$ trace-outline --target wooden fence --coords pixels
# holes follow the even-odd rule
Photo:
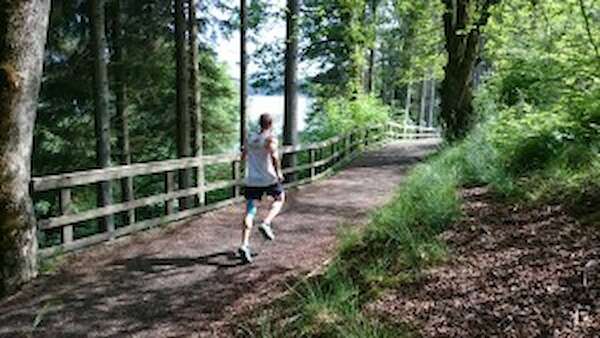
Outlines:
[[[109,168],[32,178],[32,191],[36,193],[42,192],[54,194],[58,197],[59,214],[52,217],[38,220],[38,230],[44,232],[60,230],[60,244],[41,249],[41,256],[48,256],[63,251],[71,251],[159,225],[184,219],[241,200],[242,176],[242,165],[239,154],[222,154],[216,155],[116,166]],[[321,178],[329,174],[339,165],[353,158],[366,147],[391,139],[407,139],[439,137],[438,131],[432,128],[413,126],[405,126],[389,122],[387,125],[356,130],[346,135],[337,136],[324,141],[302,145],[281,147],[281,154],[308,153],[307,163],[283,169],[284,174],[304,172],[296,181],[287,183],[287,187],[302,185]],[[164,177],[164,192],[149,196],[80,212],[73,211],[72,190],[77,187],[137,177],[158,174]],[[231,166],[231,179],[207,183],[198,179],[194,187],[178,190],[175,183],[178,171],[189,169],[196,169],[218,164]],[[112,229],[104,229],[99,233],[80,238],[74,238],[74,228],[83,222],[87,222],[117,215],[127,211],[130,224]],[[231,198],[182,210],[177,207],[177,200],[183,198],[229,188],[232,189]],[[135,209],[159,204],[165,208],[161,216],[139,221],[135,219]]]

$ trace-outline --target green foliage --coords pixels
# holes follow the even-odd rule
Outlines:
[[[203,94],[201,100],[202,124],[204,151],[205,154],[229,152],[235,140],[237,135],[237,129],[239,124],[237,92],[235,86],[226,70],[225,64],[216,63],[216,55],[208,51],[200,54],[201,74],[201,85],[200,90]]]
[[[586,26],[581,4],[593,21],[600,12],[600,8],[592,2],[584,0],[534,2],[523,0],[517,0],[510,3],[504,2],[497,6],[486,30],[488,38],[485,56],[494,66],[494,70],[478,93],[475,102],[476,108],[483,117],[484,125],[481,129],[478,141],[482,147],[486,147],[491,155],[486,161],[488,170],[475,171],[493,173],[492,177],[501,177],[504,182],[519,182],[512,187],[526,191],[531,197],[538,199],[543,195],[559,198],[561,194],[570,198],[577,198],[571,194],[551,193],[556,192],[576,191],[576,182],[582,184],[586,181],[574,178],[593,176],[595,162],[599,157],[600,137],[600,64],[587,31],[588,27],[593,36],[598,34],[599,25]],[[479,183],[492,183],[491,177],[483,177]],[[461,146],[467,147],[474,141],[468,141]]]
[[[262,337],[279,337],[283,336],[306,337],[354,337],[358,338],[369,337],[403,337],[408,335],[403,334],[399,335],[398,329],[381,322],[374,318],[368,317],[361,313],[361,304],[359,300],[360,289],[355,285],[344,274],[332,267],[320,280],[304,281],[296,286],[291,297],[287,301],[288,310],[295,314],[284,326],[279,326],[264,318],[261,323]],[[269,328],[268,332],[264,332],[265,327]]]
[[[362,81],[364,68],[366,64],[366,54],[367,46],[372,43],[373,37],[366,22],[367,18],[366,13],[367,4],[365,0],[335,0],[329,1],[305,0],[303,4],[303,10],[311,14],[301,17],[301,34],[307,41],[307,47],[303,50],[304,59],[318,66],[319,72],[312,79],[313,83],[320,85],[326,96],[348,96],[362,91]]]
[[[350,132],[352,130],[370,125],[382,124],[388,121],[390,116],[390,109],[374,96],[360,94],[353,99],[349,99],[340,96],[338,97],[318,99],[314,106],[315,111],[309,117],[309,122],[308,133],[312,139],[323,139]]]
[[[394,264],[400,264],[395,268],[418,270],[422,267],[443,258],[443,246],[435,237],[448,224],[456,220],[459,215],[460,205],[457,193],[458,183],[456,173],[451,167],[446,167],[442,156],[441,160],[434,161],[430,164],[424,164],[416,167],[391,203],[376,214],[366,232],[364,240],[364,247],[369,249],[374,257],[384,252],[396,251],[398,256]]]
[[[376,31],[380,45],[378,52],[380,53],[380,62],[377,66],[376,85],[376,91],[386,103],[393,103],[393,101],[402,101],[401,106],[405,105],[404,99],[407,85],[425,78],[431,77],[439,79],[442,73],[445,56],[440,52],[443,47],[443,38],[442,21],[443,7],[441,1],[397,1],[387,2],[380,4],[379,23]]]

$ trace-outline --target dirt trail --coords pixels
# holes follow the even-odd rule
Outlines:
[[[257,232],[253,235],[253,248],[258,254],[253,265],[242,265],[232,252],[237,247],[240,235],[241,204],[205,214],[185,224],[152,230],[72,255],[54,275],[41,277],[18,294],[0,302],[0,337],[123,337],[228,336],[236,323],[236,314],[249,311],[259,305],[267,303],[285,289],[286,283],[316,268],[331,255],[339,225],[364,223],[370,210],[385,203],[408,169],[437,146],[436,141],[415,141],[389,145],[381,150],[364,154],[343,171],[331,178],[291,192],[285,209],[274,225],[277,237],[274,243],[265,243]],[[36,317],[41,320],[33,333],[32,328]]]

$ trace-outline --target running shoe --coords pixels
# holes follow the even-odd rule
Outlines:
[[[246,264],[252,263],[252,258],[250,248],[246,246],[245,246],[238,248],[238,253],[243,262]]]
[[[274,240],[274,235],[271,226],[267,224],[263,223],[259,226],[259,229],[262,234],[265,238],[266,239],[272,241]]]

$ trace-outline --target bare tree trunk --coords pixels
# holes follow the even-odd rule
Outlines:
[[[392,101],[390,98],[390,88],[384,76],[382,74],[382,79],[381,83],[380,94],[384,103],[390,105]],[[386,69],[386,66],[387,67],[385,58],[381,58],[380,69]]]
[[[191,120],[189,114],[189,76],[186,45],[186,37],[187,27],[185,13],[185,0],[175,0],[175,24],[176,46],[176,80],[177,100],[176,104],[177,116],[177,140],[178,156],[181,158],[191,156],[191,135],[190,128]],[[192,186],[191,170],[179,170],[179,189],[186,189]],[[185,197],[179,199],[179,210],[191,208],[193,203],[193,198]]]
[[[285,57],[286,61],[285,70],[285,104],[284,145],[296,145],[298,142],[298,134],[297,127],[298,123],[297,104],[297,81],[298,35],[298,17],[299,13],[298,0],[287,0],[287,16],[286,20],[287,24],[286,37],[286,53]],[[289,154],[284,157],[284,167],[294,167],[297,163],[297,159],[295,154]],[[291,173],[288,177],[288,181],[295,181],[297,175]]]
[[[247,19],[248,21],[247,12],[247,4],[246,0],[240,0],[240,19],[241,23],[240,30],[240,146],[243,148],[247,139],[247,119],[246,114],[247,92],[247,76],[246,72],[247,64],[246,41]]]
[[[199,157],[203,156],[203,141],[202,118],[200,102],[201,95],[199,77],[199,55],[198,32],[198,26],[196,13],[197,5],[197,0],[188,0],[188,17],[190,69],[189,73],[190,77],[189,81],[190,93],[190,111],[192,139],[192,151],[194,156]],[[204,186],[204,169],[201,163],[197,169],[197,186]],[[205,195],[203,191],[197,197],[199,205],[205,205]]]
[[[125,49],[123,26],[122,23],[123,17],[120,0],[115,0],[113,7],[113,32],[115,39],[114,43],[115,71],[116,110],[118,123],[117,130],[117,140],[120,160],[120,164],[125,165],[131,164],[130,138],[129,139],[128,116],[127,85],[125,78]],[[133,178],[128,177],[121,180],[121,188],[123,203],[134,200],[133,185]],[[124,224],[135,224],[135,210],[128,210]]]
[[[428,127],[433,127],[434,125],[434,111],[436,104],[436,80],[432,72],[432,77],[430,83],[430,100],[429,109],[428,116],[429,114],[428,121]]]
[[[487,23],[490,15],[490,7],[501,0],[485,0],[481,5],[478,20],[472,24],[473,12],[472,0],[443,0],[447,10],[444,15],[444,29],[446,40],[445,48],[448,54],[448,60],[445,70],[445,76],[442,82],[441,95],[441,116],[444,123],[446,138],[451,141],[462,139],[471,128],[474,122],[474,112],[472,104],[473,97],[472,92],[473,81],[472,72],[480,51],[479,39],[481,27]]]
[[[109,96],[108,69],[108,50],[106,38],[105,5],[105,0],[92,0],[90,4],[90,13],[92,36],[92,53],[94,56],[94,81],[95,124],[96,142],[96,149],[97,165],[103,169],[111,166],[110,122],[110,116],[108,108]],[[112,187],[110,182],[101,182],[98,186],[98,202],[99,206],[107,206],[112,204]],[[114,232],[114,216],[106,216],[101,221],[102,228],[109,232]]]
[[[368,63],[367,82],[367,93],[371,94],[373,90],[374,84],[374,79],[375,57],[375,46],[372,46],[369,51]],[[378,0],[372,0],[369,2],[370,8],[371,21],[375,31],[375,39],[374,43],[375,45],[377,40],[376,36],[377,18],[377,6],[379,2]]]
[[[422,81],[421,93],[420,98],[420,106],[418,126],[424,126],[425,124],[426,102],[427,104],[426,98],[427,100],[427,86],[428,82],[426,78],[425,76]]]
[[[41,80],[50,4],[49,0],[16,1],[12,0],[0,0],[0,191],[0,297],[14,292],[19,286],[35,277],[37,273],[37,252],[36,223],[29,192],[31,170],[30,166],[34,123],[36,116],[37,99]]]
[[[374,78],[374,69],[375,49],[370,47],[368,61],[367,83],[367,93],[371,94],[373,90]]]
[[[412,81],[407,84],[406,94],[405,111],[404,122],[406,126],[409,122],[410,116],[410,110],[412,102],[411,103],[412,89]]]

